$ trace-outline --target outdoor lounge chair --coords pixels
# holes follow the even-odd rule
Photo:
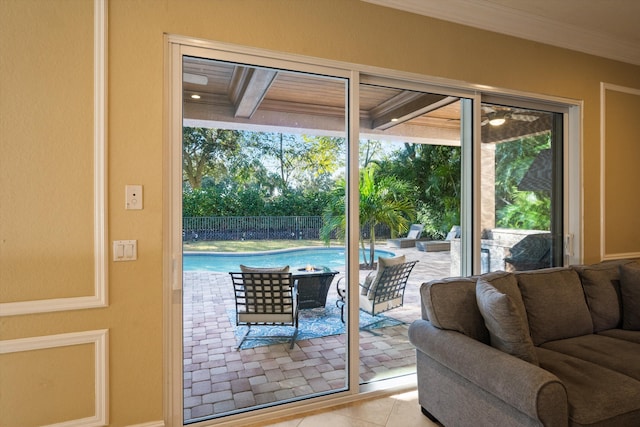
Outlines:
[[[281,338],[283,335],[271,336],[260,335],[256,336],[249,336],[252,326],[291,326],[295,328],[294,332],[291,338],[290,348],[293,348],[298,331],[298,302],[297,283],[292,277],[290,272],[230,272],[233,284],[236,306],[236,325],[249,327],[238,345],[239,350],[246,339],[269,338]]]
[[[404,302],[404,294],[409,276],[417,261],[404,262],[404,256],[393,258],[379,258],[379,267],[377,272],[370,273],[364,283],[360,285],[361,292],[359,294],[359,309],[374,317],[385,312],[402,306]],[[337,284],[338,299],[336,305],[341,308],[341,319],[344,323],[344,308],[346,300],[346,286],[339,280]],[[380,317],[378,320],[362,327],[359,329],[366,329],[386,319]]]
[[[393,247],[402,248],[414,247],[416,243],[420,238],[424,227],[420,224],[413,224],[410,228],[406,237],[402,238],[389,239],[387,242],[389,246]]]
[[[420,251],[428,252],[432,252],[449,251],[450,249],[451,240],[458,238],[460,238],[460,226],[453,226],[449,232],[444,240],[438,240],[424,241],[416,242],[416,248]]]

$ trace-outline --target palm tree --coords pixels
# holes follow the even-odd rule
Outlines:
[[[414,201],[409,196],[413,193],[409,184],[391,176],[385,177],[377,181],[376,173],[379,167],[375,164],[371,164],[361,171],[359,183],[360,206],[359,213],[360,235],[360,244],[364,254],[365,246],[362,231],[367,226],[370,234],[369,260],[365,255],[364,264],[372,268],[375,257],[375,227],[379,224],[383,224],[389,227],[394,235],[406,232],[409,226],[410,219],[416,216]],[[337,182],[331,194],[329,203],[323,213],[323,226],[321,230],[321,238],[328,244],[332,233],[336,232],[338,238],[344,238],[346,227],[346,213],[345,206],[346,182],[342,179]]]

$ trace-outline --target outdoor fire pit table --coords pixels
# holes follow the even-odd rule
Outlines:
[[[324,268],[310,267],[302,268],[292,272],[292,276],[298,283],[299,308],[304,309],[322,307],[326,305],[327,294],[333,279],[339,272]]]

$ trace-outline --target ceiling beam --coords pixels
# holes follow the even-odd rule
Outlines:
[[[346,137],[344,114],[340,115],[336,114],[320,116],[312,113],[291,111],[283,114],[281,109],[272,109],[267,106],[271,101],[265,101],[262,108],[250,119],[233,118],[234,107],[228,102],[226,107],[220,106],[213,108],[211,104],[186,100],[184,107],[185,126],[189,126],[243,130],[261,132],[276,132],[338,137]],[[446,145],[460,145],[460,132],[459,127],[446,128],[435,126],[414,125],[407,122],[401,129],[394,129],[393,138],[407,142]],[[370,118],[362,116],[360,122],[361,138],[378,139],[385,139],[391,136],[384,131],[368,129]]]
[[[371,129],[384,130],[400,124],[429,112],[450,104],[458,100],[458,98],[442,95],[407,91],[403,91],[379,105],[370,111],[371,119]]]
[[[240,118],[250,118],[255,113],[277,75],[277,71],[271,70],[236,66],[234,70],[229,91],[229,96],[235,108],[235,117]]]

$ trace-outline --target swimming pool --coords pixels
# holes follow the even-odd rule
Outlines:
[[[305,267],[309,265],[317,267],[326,267],[334,269],[345,265],[345,248],[299,248],[284,250],[249,253],[183,253],[183,271],[194,271],[199,270],[223,272],[239,271],[239,265],[242,264],[254,267],[271,267],[289,265],[292,270]],[[383,250],[375,250],[375,256],[392,257],[395,253]],[[363,258],[361,253],[361,263]]]

